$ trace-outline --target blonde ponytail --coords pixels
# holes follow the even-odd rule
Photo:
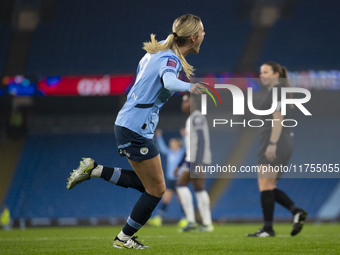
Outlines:
[[[194,67],[189,64],[178,47],[183,45],[187,42],[191,35],[197,35],[199,28],[199,23],[201,22],[200,18],[194,15],[190,14],[186,14],[176,19],[173,24],[173,33],[168,35],[167,39],[162,43],[158,42],[155,38],[155,34],[151,34],[151,41],[147,42],[144,42],[143,47],[144,50],[149,53],[152,54],[156,53],[160,51],[165,51],[170,49],[176,54],[180,61],[183,69],[188,79],[194,74]]]

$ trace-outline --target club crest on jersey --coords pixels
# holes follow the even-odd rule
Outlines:
[[[170,67],[176,68],[178,62],[177,59],[173,58],[168,58],[167,65],[168,66],[172,66]]]
[[[140,149],[140,153],[143,155],[146,155],[149,151],[147,147],[143,147]]]

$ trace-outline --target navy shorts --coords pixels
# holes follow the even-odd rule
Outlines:
[[[156,139],[148,139],[124,127],[119,126],[115,125],[114,130],[117,143],[118,149],[120,156],[125,156],[129,159],[135,161],[141,161],[153,158],[159,154],[159,150],[158,148]]]

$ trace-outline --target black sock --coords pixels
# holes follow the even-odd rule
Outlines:
[[[292,200],[288,197],[286,193],[279,189],[275,188],[273,191],[274,193],[275,201],[282,205],[283,206],[287,209],[290,210],[294,215],[294,210],[295,212],[297,208]]]
[[[261,203],[263,212],[264,222],[264,230],[272,230],[273,221],[274,205],[275,200],[274,198],[274,194],[273,190],[269,190],[265,191],[262,191],[261,194]]]
[[[124,234],[131,236],[135,233],[147,222],[151,215],[153,211],[161,199],[161,198],[153,196],[145,192],[144,192],[136,203],[123,229]]]
[[[103,167],[102,173],[101,174],[101,178],[104,178],[105,180],[122,187],[126,188],[130,187],[142,192],[146,191],[142,183],[139,178],[134,171],[118,168]]]

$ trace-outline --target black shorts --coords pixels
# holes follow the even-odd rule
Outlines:
[[[159,150],[158,148],[156,139],[148,139],[124,127],[119,126],[115,125],[114,130],[117,143],[118,149],[120,156],[125,156],[129,159],[135,161],[141,161],[153,158],[159,154]]]
[[[258,152],[258,165],[267,165],[278,166],[282,165],[284,166],[288,165],[288,163],[291,157],[293,150],[294,145],[293,138],[293,133],[287,130],[283,130],[283,131],[277,144],[276,157],[275,161],[270,161],[266,158],[264,154],[269,142],[270,134],[266,133],[267,134],[261,134],[260,144],[260,148]]]

